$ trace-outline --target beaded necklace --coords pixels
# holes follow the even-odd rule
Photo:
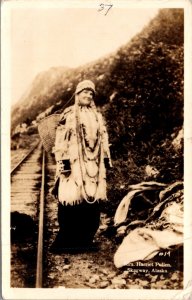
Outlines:
[[[76,117],[76,128],[77,138],[78,148],[80,167],[81,172],[82,184],[83,189],[86,196],[85,198],[86,202],[90,203],[94,203],[96,202],[96,198],[95,197],[97,192],[97,188],[99,176],[99,168],[101,160],[101,139],[100,130],[101,132],[100,124],[97,113],[95,107],[90,107],[90,108],[94,115],[96,122],[98,126],[96,137],[97,135],[96,140],[93,146],[94,147],[90,147],[89,143],[86,138],[86,126],[81,122],[80,117],[80,107],[77,103],[76,105],[76,109],[75,113]],[[84,174],[83,170],[83,166],[87,176],[90,178],[94,178],[96,182],[96,186],[94,196],[92,197],[89,196],[86,189],[86,183]],[[87,162],[90,161],[96,161],[97,167],[96,173],[94,175],[89,173],[89,171],[87,167]]]

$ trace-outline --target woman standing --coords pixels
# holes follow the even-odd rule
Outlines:
[[[58,220],[60,229],[56,238],[50,250],[57,252],[74,251],[82,251],[92,246],[94,236],[99,226],[100,218],[100,212],[99,205],[100,201],[106,200],[106,168],[111,167],[111,162],[108,141],[108,135],[101,114],[97,111],[94,103],[95,91],[95,86],[93,82],[89,80],[84,80],[78,84],[75,93],[75,103],[73,106],[66,108],[62,114],[56,133],[56,137],[54,151],[57,165],[55,186],[53,192],[59,202],[58,209]]]

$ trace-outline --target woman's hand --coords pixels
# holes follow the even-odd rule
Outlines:
[[[69,176],[71,172],[71,170],[70,161],[68,160],[60,160],[57,162],[58,166],[58,167],[60,174],[65,174],[63,175]]]

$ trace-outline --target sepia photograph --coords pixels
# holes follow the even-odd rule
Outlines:
[[[1,159],[2,193],[2,298],[7,299],[183,299],[192,297],[192,278],[188,269],[192,261],[189,245],[191,241],[190,201],[191,197],[190,183],[192,160],[190,156],[192,137],[191,122],[188,118],[191,107],[191,88],[189,83],[191,60],[186,49],[191,50],[186,28],[191,22],[191,1],[138,1],[34,1],[11,0],[2,2],[2,70],[3,75],[1,117],[2,155]]]

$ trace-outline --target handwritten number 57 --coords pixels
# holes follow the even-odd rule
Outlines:
[[[106,10],[105,15],[106,16],[111,8],[112,8],[113,5],[107,4],[102,4],[104,3],[100,4],[100,9],[98,10],[99,12],[103,10]]]

